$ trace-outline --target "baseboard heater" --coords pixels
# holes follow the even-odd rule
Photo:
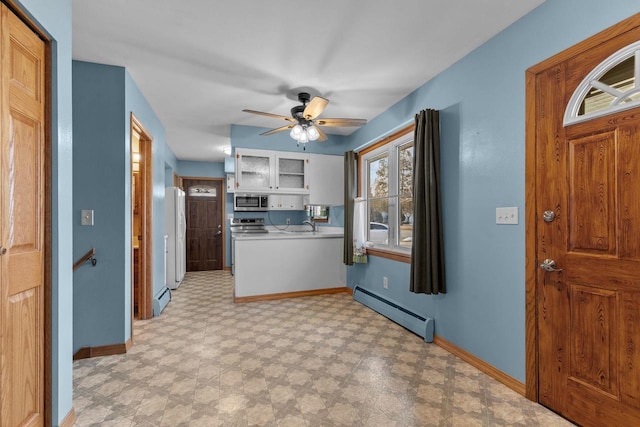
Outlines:
[[[159,316],[162,311],[171,300],[171,292],[169,288],[165,287],[165,289],[154,299],[153,304],[153,316]]]
[[[404,308],[384,297],[356,285],[353,291],[353,298],[357,301],[386,317],[398,324],[415,333],[429,343],[433,342],[434,328],[434,319],[430,317],[425,318]]]

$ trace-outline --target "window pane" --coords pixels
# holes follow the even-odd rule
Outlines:
[[[413,193],[413,161],[414,147],[412,142],[403,146],[399,147],[398,155],[399,187],[399,197],[412,197]]]
[[[599,80],[601,82],[612,87],[618,88],[619,90],[624,91],[634,87],[634,75],[635,57],[632,56],[613,67],[602,76]]]
[[[384,197],[388,196],[388,157],[386,154],[378,158],[368,162],[368,181],[369,185],[368,192],[368,198],[377,197]]]
[[[635,57],[633,56],[618,64],[605,73],[599,80],[599,82],[619,91],[623,93],[635,88],[635,79],[634,75],[635,65]],[[604,92],[599,88],[595,87],[591,87],[584,99],[578,115],[582,115],[608,109],[618,98],[610,93]],[[633,96],[622,99],[623,103],[629,102],[635,100]]]
[[[406,198],[402,197],[400,200],[400,212],[399,216],[400,222],[400,226],[399,228],[400,232],[398,245],[404,247],[412,247],[413,214],[413,198]]]
[[[367,240],[373,243],[387,245],[389,237],[389,230],[388,221],[389,217],[388,213],[389,205],[389,198],[373,198],[369,200],[369,227]]]

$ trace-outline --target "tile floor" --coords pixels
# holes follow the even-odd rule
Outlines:
[[[356,302],[348,294],[340,294],[233,305],[232,300],[232,277],[227,271],[189,273],[163,313],[152,320],[134,322],[134,346],[128,354],[74,361],[74,407],[78,417],[77,426],[389,426],[572,426],[568,422],[542,407],[529,401],[435,345],[425,343],[422,339]]]

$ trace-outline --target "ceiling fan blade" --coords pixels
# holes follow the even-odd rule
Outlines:
[[[358,126],[362,126],[367,123],[367,119],[361,119],[339,118],[328,118],[324,119],[319,119],[315,120],[315,124],[319,126],[345,127]]]
[[[286,120],[295,123],[297,122],[297,120],[291,117],[270,113],[252,110],[246,109],[244,109],[241,111],[253,114],[265,116],[273,118]]]
[[[329,101],[324,98],[316,96],[309,103],[305,108],[303,113],[303,117],[308,120],[312,120],[320,115],[327,105]]]
[[[291,125],[286,125],[279,128],[273,129],[269,131],[261,133],[260,135],[263,136],[265,136],[280,132],[290,129],[295,125],[293,124],[289,124]]]
[[[319,135],[318,141],[320,142],[324,141],[328,139],[327,135],[323,130],[318,127],[316,127],[317,131],[318,131]]]

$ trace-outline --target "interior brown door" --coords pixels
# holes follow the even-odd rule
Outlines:
[[[187,223],[186,240],[187,251],[186,256],[186,271],[198,271],[219,270],[223,268],[222,250],[223,246],[223,217],[224,201],[222,191],[223,187],[222,180],[190,179],[184,179],[183,184],[186,195],[186,219]]]
[[[538,268],[536,274],[538,357],[538,396],[541,403],[581,425],[590,426],[621,426],[640,425],[640,108],[563,127],[563,114],[573,92],[582,79],[598,64],[620,48],[640,38],[640,33],[636,30],[586,50],[536,75],[536,111],[535,115],[536,147],[536,251]]]
[[[0,5],[1,16],[0,69],[0,129],[0,323],[0,426],[41,426],[44,422],[44,234],[44,212],[45,100],[45,45],[31,30],[4,6]]]

